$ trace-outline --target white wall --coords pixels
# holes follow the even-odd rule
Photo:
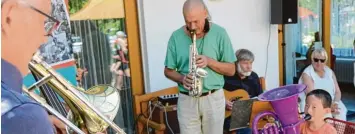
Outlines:
[[[224,27],[227,31],[232,41],[234,49],[235,50],[242,48],[250,49],[255,55],[256,59],[254,63],[254,71],[260,75],[258,76],[265,76],[266,66],[266,62],[268,61],[267,75],[266,80],[266,85],[268,89],[278,87],[279,83],[278,52],[278,46],[277,25],[269,25],[269,0],[213,0],[205,1],[212,17],[212,21]],[[143,51],[143,64],[145,64],[144,72],[147,92],[151,92],[173,86],[177,85],[166,78],[163,73],[164,67],[164,62],[168,40],[172,32],[184,25],[184,21],[182,13],[182,6],[185,0],[138,0],[140,11],[140,20]],[[269,40],[269,48],[267,48],[268,44]],[[270,41],[269,38],[269,32],[270,34]]]

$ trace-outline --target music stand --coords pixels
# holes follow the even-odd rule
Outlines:
[[[242,100],[236,101],[233,103],[231,119],[229,131],[233,131],[238,129],[247,128],[249,127],[249,125],[251,114],[253,102],[257,100],[258,99],[249,99],[247,100]]]

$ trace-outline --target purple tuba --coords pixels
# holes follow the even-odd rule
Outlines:
[[[254,119],[252,125],[253,134],[300,134],[300,124],[306,120],[311,119],[310,115],[307,115],[302,119],[299,118],[298,107],[298,94],[303,92],[306,88],[306,85],[300,84],[294,84],[290,85],[284,86],[269,90],[258,96],[259,101],[269,101],[272,106],[275,112],[269,111],[265,111],[258,114]],[[262,130],[258,130],[257,124],[259,120],[264,118],[264,116],[270,116],[275,119],[275,123],[267,123]]]

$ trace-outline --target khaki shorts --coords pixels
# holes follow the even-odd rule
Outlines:
[[[197,98],[193,97],[183,94],[179,93],[178,106],[178,118],[180,129],[180,133],[183,134],[223,134],[223,127],[225,111],[225,98],[224,94],[223,89],[220,89],[209,95]]]

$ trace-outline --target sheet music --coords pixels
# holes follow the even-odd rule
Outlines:
[[[243,128],[245,128],[249,127],[250,118],[252,109],[253,102],[257,100],[258,99],[251,99],[247,100],[235,101],[233,104],[231,119],[230,126],[229,130],[231,131]]]

